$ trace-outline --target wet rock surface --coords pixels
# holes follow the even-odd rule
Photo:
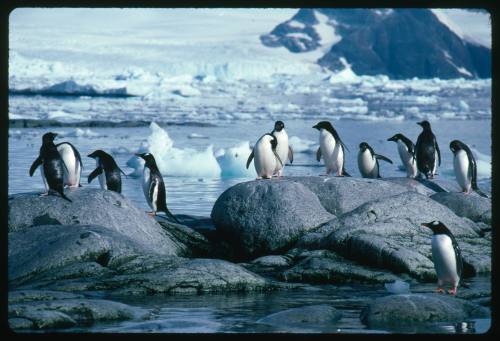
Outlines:
[[[429,196],[434,200],[448,207],[458,216],[468,218],[475,222],[482,222],[487,224],[491,224],[491,200],[480,196],[474,192],[466,195],[458,192],[448,192],[444,193],[437,193]]]

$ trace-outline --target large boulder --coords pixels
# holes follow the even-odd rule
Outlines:
[[[455,236],[461,248],[465,264],[465,276],[481,272],[491,272],[491,239],[483,237],[482,226],[466,218],[458,217],[451,210],[426,196],[415,192],[406,192],[398,195],[369,202],[346,214],[332,221],[326,225],[331,231],[320,243],[321,248],[331,249],[348,258],[363,264],[391,270],[397,273],[404,272],[423,280],[435,280],[435,272],[431,254],[431,242],[432,232],[427,228],[422,227],[420,223],[441,220]]]
[[[73,190],[67,190],[66,194],[73,202],[66,201],[58,195],[40,196],[34,193],[26,194],[20,194],[9,196],[8,205],[8,232],[20,231],[41,225],[97,225],[105,227],[131,239],[136,243],[157,253],[168,255],[177,255],[182,253],[183,245],[170,235],[151,217],[131,203],[129,199],[113,191],[89,188],[80,188]]]
[[[285,327],[294,329],[297,328],[302,331],[312,326],[316,327],[323,325],[329,325],[336,322],[342,318],[342,313],[330,305],[323,304],[319,305],[314,305],[298,307],[277,312],[257,320],[257,323],[265,324],[280,327]]]
[[[474,192],[468,195],[457,192],[449,192],[445,193],[437,193],[429,196],[434,200],[448,207],[460,217],[466,217],[476,222],[483,222],[487,224],[491,224],[491,200],[480,196]]]
[[[403,294],[401,295],[391,295],[375,299],[366,307],[362,311],[360,317],[362,322],[370,327],[387,327],[430,322],[461,322],[472,317],[489,317],[487,309],[476,305],[465,300],[438,294]]]
[[[241,258],[249,258],[279,252],[290,246],[304,233],[328,221],[335,217],[324,209],[316,195],[301,184],[293,181],[281,180],[258,180],[238,184],[226,190],[217,200],[214,205],[211,216],[217,229],[233,242],[235,247],[240,253]]]
[[[288,177],[287,180],[300,183],[316,194],[324,208],[329,212],[337,216],[341,215],[352,210],[369,201],[392,196],[408,191],[407,187],[377,179],[346,177],[310,177]]]

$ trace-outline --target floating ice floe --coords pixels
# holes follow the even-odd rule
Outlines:
[[[294,153],[312,153],[316,152],[318,144],[315,142],[306,139],[302,139],[296,136],[291,136],[289,139],[289,144],[292,148]]]
[[[246,170],[246,163],[250,154],[252,150],[248,141],[246,141],[234,147],[218,150],[216,154],[216,159],[220,166],[222,171],[221,174],[222,177],[256,177],[255,168],[252,164]]]
[[[60,132],[58,133],[59,137],[74,137],[79,138],[83,137],[87,138],[92,137],[100,137],[101,135],[87,128],[87,129],[76,128],[74,131],[64,132]]]

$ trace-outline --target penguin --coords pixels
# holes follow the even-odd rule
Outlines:
[[[431,229],[433,233],[432,242],[432,258],[437,275],[438,281],[438,285],[437,292],[444,293],[443,285],[447,284],[452,286],[452,289],[448,290],[449,295],[450,294],[456,295],[458,285],[460,281],[463,269],[463,260],[461,255],[461,251],[455,238],[448,228],[441,221],[433,221],[429,223],[423,223],[422,226],[425,226]]]
[[[350,176],[345,170],[345,149],[349,150],[342,141],[331,123],[327,121],[322,121],[311,127],[318,130],[320,134],[319,137],[319,147],[316,154],[316,158],[319,163],[322,156],[326,167],[326,176],[333,172],[340,176]]]
[[[288,142],[288,136],[285,130],[284,122],[280,121],[276,121],[274,127],[273,131],[271,133],[277,140],[277,144],[276,151],[282,161],[286,162],[287,158],[293,164],[293,151],[291,147]],[[275,173],[278,177],[282,176],[285,164],[282,165],[278,162],[275,169]]]
[[[55,145],[66,167],[64,170],[64,184],[70,188],[74,188],[81,187],[80,180],[81,172],[83,165],[80,154],[76,148],[72,144],[68,142],[62,142]]]
[[[41,195],[47,195],[54,191],[60,194],[61,197],[70,202],[72,202],[64,193],[64,168],[66,167],[54,143],[54,139],[58,134],[50,132],[43,135],[42,140],[42,145],[40,149],[39,155],[32,164],[29,171],[29,175],[32,176],[38,166],[42,165],[41,173],[47,192]]]
[[[398,152],[402,162],[406,169],[408,179],[409,178],[415,178],[418,174],[417,166],[416,161],[415,146],[412,141],[402,134],[399,133],[386,140],[389,141],[393,141],[397,143]]]
[[[488,198],[488,196],[479,189],[477,185],[477,167],[475,159],[469,147],[464,143],[458,140],[454,140],[450,142],[450,149],[454,155],[454,171],[457,182],[460,186],[465,194],[469,194],[472,189],[482,196]]]
[[[282,168],[283,167],[283,163],[281,159],[276,150],[277,148],[278,141],[276,137],[270,134],[264,134],[256,143],[251,153],[248,158],[246,165],[247,170],[253,158],[255,157],[254,164],[257,175],[257,179],[270,179],[278,166]]]
[[[154,157],[151,153],[134,154],[145,161],[142,184],[145,197],[152,211],[147,213],[151,215],[156,215],[156,212],[164,212],[169,217],[178,223],[180,223],[170,211],[168,210],[166,202],[166,191],[162,175],[159,170]]]
[[[362,142],[359,146],[358,159],[358,165],[361,175],[365,178],[381,178],[380,173],[378,159],[383,160],[392,164],[392,161],[388,158],[384,156],[375,153],[373,149],[366,142]]]
[[[418,171],[425,175],[426,179],[433,179],[437,171],[437,166],[441,164],[441,159],[440,152],[436,138],[431,129],[430,123],[425,120],[424,121],[416,123],[422,126],[423,130],[417,139],[416,146],[416,158]]]
[[[112,156],[105,152],[101,150],[96,150],[87,156],[96,160],[96,169],[91,172],[88,177],[88,183],[90,183],[94,178],[98,176],[100,185],[102,189],[109,190],[121,193],[121,176],[120,172],[126,175],[119,167],[116,163]]]

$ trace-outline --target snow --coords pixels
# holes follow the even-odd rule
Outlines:
[[[302,139],[297,136],[293,136],[289,137],[289,144],[292,148],[294,153],[311,153],[316,151],[318,146],[317,142],[314,142],[310,140],[304,139]]]
[[[341,41],[342,37],[336,33],[334,26],[328,24],[329,20],[327,16],[317,11],[313,11],[319,23],[313,26],[316,32],[317,32],[320,38],[320,43],[322,47],[322,51],[325,53],[329,51],[333,45]]]
[[[463,9],[432,9],[432,11],[442,23],[446,25],[447,27],[461,38],[471,43],[484,46],[491,49],[491,28],[490,15],[486,12],[471,11]]]
[[[291,20],[287,22],[288,26],[295,28],[302,29],[306,28],[305,27],[305,24],[302,23],[295,20]]]
[[[287,33],[286,35],[287,37],[300,39],[311,40],[311,36],[310,38],[309,35],[306,34],[301,32],[293,32],[291,33]]]

